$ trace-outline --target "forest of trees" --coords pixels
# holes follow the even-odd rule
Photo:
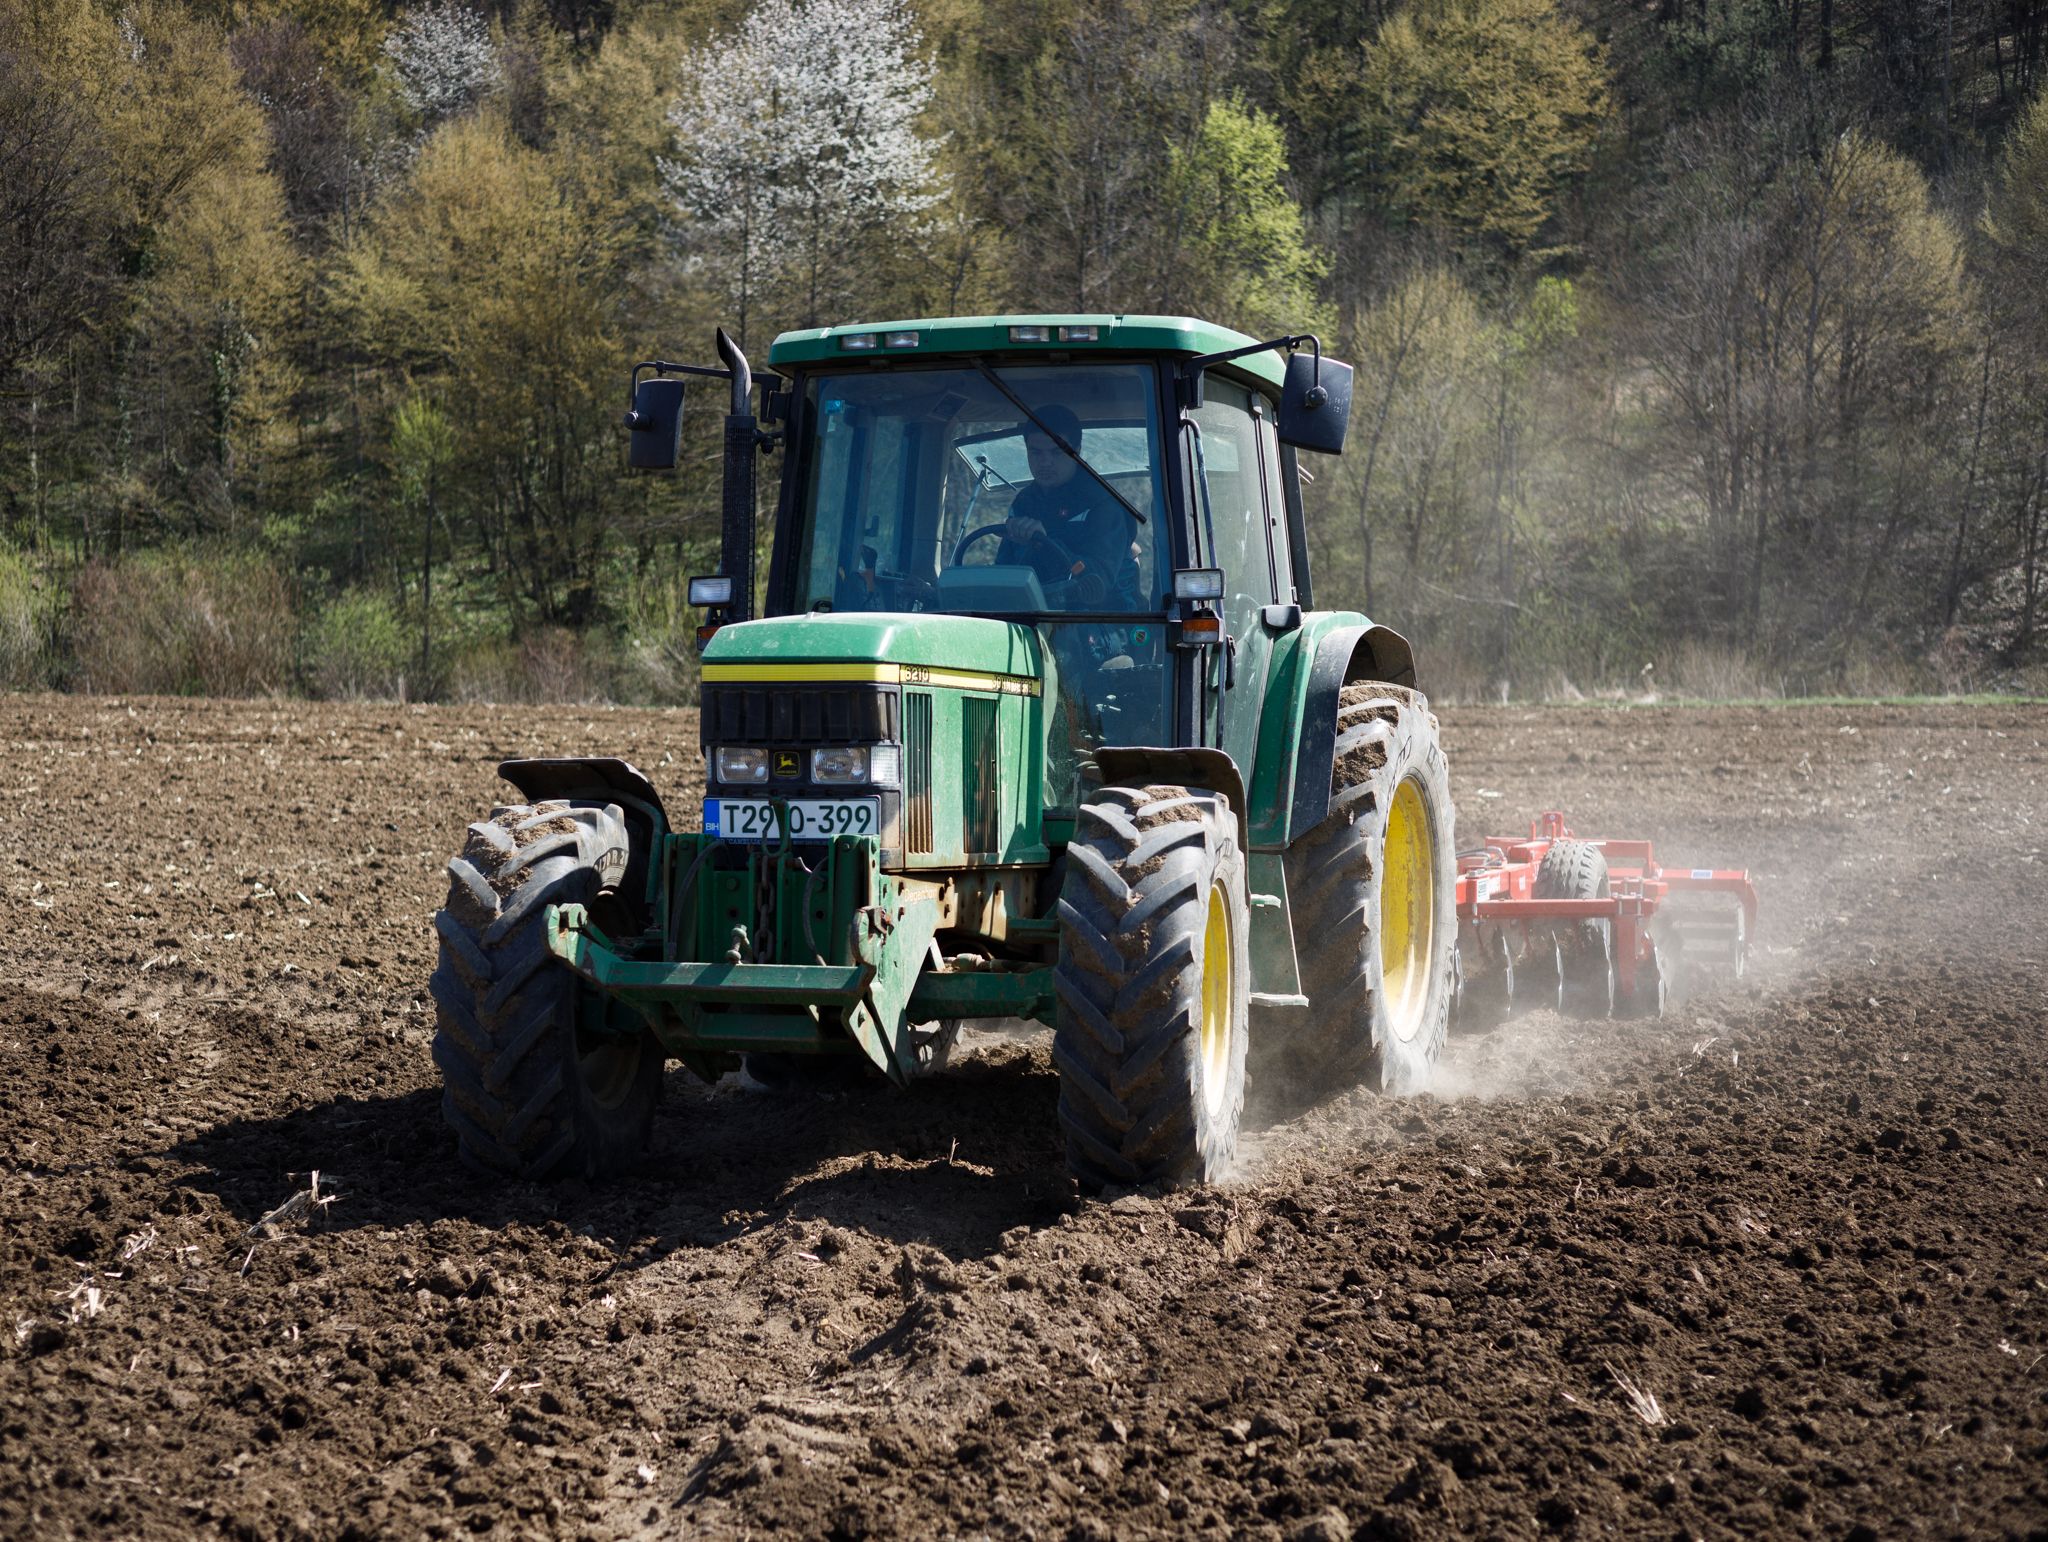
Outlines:
[[[696,668],[681,578],[715,561],[717,413],[697,411],[681,477],[629,479],[617,420],[632,359],[705,356],[718,323],[759,355],[780,328],[850,320],[1031,309],[1188,312],[1262,333],[1313,329],[1359,369],[1349,451],[1307,489],[1319,604],[1358,606],[1413,636],[1434,689],[1474,699],[1620,688],[1709,695],[2045,687],[2048,669],[2048,0],[475,0],[0,0],[0,687],[511,699],[688,700]]]

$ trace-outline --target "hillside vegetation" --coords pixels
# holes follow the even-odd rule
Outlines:
[[[632,359],[706,356],[717,324],[759,354],[784,326],[1026,308],[1193,312],[1257,332],[1314,328],[1360,371],[1350,450],[1309,488],[1319,603],[1360,606],[1415,636],[1436,689],[1477,698],[1613,688],[1711,695],[2039,686],[2048,606],[2048,0],[1674,0],[1629,7],[1602,0],[718,0],[385,4],[380,0],[0,1],[0,686],[472,698],[687,700],[696,669],[680,579],[715,562],[717,408],[699,396],[681,477],[628,479],[617,424]]]

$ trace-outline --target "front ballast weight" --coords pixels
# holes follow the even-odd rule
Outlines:
[[[1515,1012],[1549,1008],[1578,1018],[1655,1017],[1686,996],[1745,976],[1757,912],[1757,894],[1746,869],[1668,868],[1658,863],[1650,840],[1578,838],[1558,811],[1534,819],[1527,837],[1487,837],[1482,847],[1459,854],[1456,902],[1459,932],[1458,1026],[1463,1032],[1487,1030]]]

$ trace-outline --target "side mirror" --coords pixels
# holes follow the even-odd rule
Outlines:
[[[1312,353],[1296,352],[1289,356],[1276,427],[1279,441],[1296,448],[1331,454],[1341,454],[1346,434],[1353,390],[1353,366]]]
[[[678,464],[685,383],[680,379],[652,377],[643,379],[636,368],[632,390],[632,405],[622,418],[629,433],[629,467],[638,470],[672,470]]]

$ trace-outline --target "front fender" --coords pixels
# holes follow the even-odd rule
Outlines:
[[[531,803],[558,800],[620,805],[625,815],[630,841],[627,869],[618,887],[624,895],[636,896],[653,909],[658,868],[655,858],[671,828],[661,799],[647,776],[627,761],[613,757],[511,759],[500,763],[497,773]]]
[[[1275,641],[1248,798],[1249,850],[1278,851],[1319,823],[1328,812],[1339,690],[1355,680],[1377,680],[1413,688],[1417,681],[1411,645],[1398,633],[1354,612],[1319,612],[1305,617],[1302,626]]]
[[[1135,785],[1148,781],[1199,788],[1223,794],[1236,817],[1240,850],[1248,850],[1249,830],[1246,807],[1246,793],[1240,770],[1226,751],[1207,747],[1157,747],[1107,746],[1096,749],[1095,759],[1106,783]]]

